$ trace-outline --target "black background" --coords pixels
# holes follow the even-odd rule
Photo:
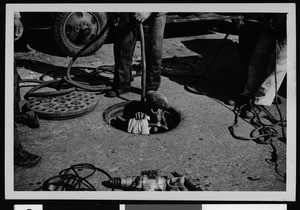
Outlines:
[[[98,201],[94,200],[20,200],[6,200],[4,192],[4,182],[5,184],[4,175],[4,122],[5,124],[4,115],[5,112],[4,107],[4,88],[5,80],[4,82],[5,58],[5,22],[6,16],[5,12],[7,3],[11,4],[12,3],[32,3],[36,4],[45,3],[125,3],[123,2],[130,3],[296,3],[296,11],[297,23],[299,18],[299,5],[296,0],[292,1],[287,0],[283,1],[243,1],[226,1],[222,0],[204,1],[203,0],[197,1],[151,1],[147,0],[141,1],[100,1],[102,0],[94,1],[72,1],[68,0],[62,1],[44,1],[40,0],[32,1],[20,1],[8,0],[6,1],[1,1],[1,25],[0,23],[2,33],[1,44],[1,49],[2,67],[0,71],[1,86],[0,91],[0,116],[1,134],[0,138],[1,146],[1,169],[0,176],[1,180],[0,184],[1,190],[1,209],[6,210],[13,210],[13,206],[16,204],[43,204],[43,210],[97,210],[115,210],[119,209],[119,204],[158,204],[187,205],[182,209],[188,210],[188,206],[197,206],[203,204],[276,204],[287,204],[288,210],[299,209],[298,205],[299,203],[298,182],[296,182],[296,202],[277,202],[259,201],[255,202],[251,201],[238,201],[240,202],[232,201],[221,202],[213,201],[172,201],[137,201],[109,200],[111,201],[103,200]],[[297,50],[299,45],[297,40]],[[297,79],[298,77],[298,70],[297,72]],[[298,160],[297,162],[297,169],[298,167]],[[297,34],[298,36],[298,29]]]

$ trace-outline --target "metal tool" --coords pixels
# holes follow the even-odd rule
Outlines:
[[[185,191],[186,189],[184,186],[185,177],[184,176],[172,178],[168,178],[164,176],[159,176],[156,170],[150,170],[148,171],[142,171],[140,176],[130,176],[121,178],[117,177],[112,178],[109,180],[102,183],[105,186],[118,189],[136,191]]]
[[[158,132],[158,128],[162,128],[167,131],[168,129],[168,128],[164,114],[165,114],[165,110],[161,109],[163,108],[158,108],[157,111],[154,111],[153,107],[151,110],[151,111],[154,115],[155,113],[156,121],[158,122],[154,123],[151,123],[150,126],[153,127],[155,133]]]

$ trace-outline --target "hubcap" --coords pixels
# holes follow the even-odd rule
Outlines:
[[[100,25],[99,21],[95,16],[93,13],[81,12],[74,12],[76,13],[71,13],[67,18],[64,25],[63,29],[63,33],[66,39],[69,44],[76,48],[81,48],[94,38],[99,32],[100,30]]]

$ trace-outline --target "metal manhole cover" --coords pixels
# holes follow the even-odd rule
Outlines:
[[[98,99],[94,93],[86,92],[75,91],[70,93],[63,95],[51,97],[31,97],[27,103],[27,107],[37,113],[40,118],[51,119],[68,119],[78,117],[86,114],[94,110],[98,103]]]

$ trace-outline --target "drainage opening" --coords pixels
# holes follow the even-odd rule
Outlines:
[[[144,104],[139,101],[132,101],[128,102],[123,102],[109,107],[104,111],[103,116],[105,122],[109,125],[117,129],[127,132],[128,123],[131,118],[134,118],[136,112],[141,112],[145,113],[150,117],[149,126],[151,127],[150,134],[164,133],[169,131],[173,129],[178,126],[181,120],[181,116],[178,111],[171,107],[167,109],[163,109],[159,110],[160,108],[146,104]],[[158,115],[159,111],[163,111],[161,115],[163,119],[159,120],[162,123],[157,123],[159,117]]]

